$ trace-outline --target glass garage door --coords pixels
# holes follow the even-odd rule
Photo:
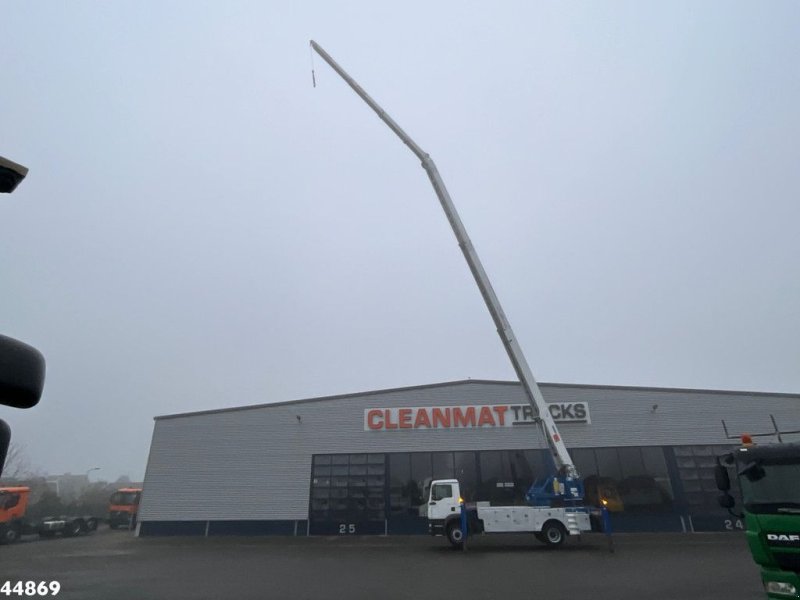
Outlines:
[[[385,454],[338,454],[334,455],[315,455],[313,459],[311,481],[309,515],[309,532],[313,535],[348,535],[381,534],[385,532],[386,465]]]

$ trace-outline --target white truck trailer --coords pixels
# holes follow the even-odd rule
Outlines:
[[[487,533],[532,532],[544,543],[554,547],[561,545],[567,535],[575,535],[591,529],[589,510],[582,506],[583,487],[571,458],[557,428],[515,335],[441,177],[433,161],[395,121],[317,43],[311,40],[311,46],[402,141],[419,159],[429,178],[496,327],[499,335],[543,432],[552,456],[555,473],[540,482],[534,482],[526,495],[527,506],[493,507],[484,502],[464,506],[463,518],[459,482],[455,480],[436,480],[431,483],[427,509],[430,534],[445,535],[454,546],[462,546],[467,531]]]

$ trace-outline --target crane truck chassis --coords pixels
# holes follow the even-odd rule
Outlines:
[[[487,502],[479,502],[472,504],[465,504],[460,496],[460,486],[458,481],[454,479],[432,481],[429,495],[427,511],[430,534],[434,536],[444,535],[454,548],[462,548],[467,534],[498,533],[532,533],[540,541],[550,547],[558,547],[563,543],[568,535],[577,535],[592,528],[589,510],[583,507],[505,506],[493,507]],[[462,508],[466,513],[467,532],[463,531]]]

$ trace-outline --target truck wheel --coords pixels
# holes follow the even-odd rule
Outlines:
[[[75,520],[67,523],[63,530],[63,537],[73,537],[79,535],[82,529],[82,522],[79,520]]]
[[[544,542],[549,547],[554,548],[562,545],[566,537],[566,531],[563,525],[557,521],[552,520],[545,523],[537,538]]]
[[[454,520],[447,525],[446,532],[448,540],[454,548],[462,548],[464,541],[464,535],[460,523]]]
[[[0,529],[0,544],[10,544],[18,540],[20,536],[19,528],[15,525],[11,525]]]

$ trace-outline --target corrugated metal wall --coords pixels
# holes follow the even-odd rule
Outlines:
[[[546,447],[537,427],[430,430],[363,431],[364,408],[475,404],[525,404],[525,398],[518,383],[468,381],[425,387],[200,414],[180,415],[156,419],[139,521],[220,520],[300,520],[307,519],[311,457],[318,453],[395,452],[537,448]],[[559,427],[568,447],[630,446],[731,443],[724,435],[720,419],[724,419],[733,433],[770,431],[772,414],[783,429],[800,429],[800,396],[557,385],[541,385],[547,402],[588,402],[592,424],[564,424]]]

